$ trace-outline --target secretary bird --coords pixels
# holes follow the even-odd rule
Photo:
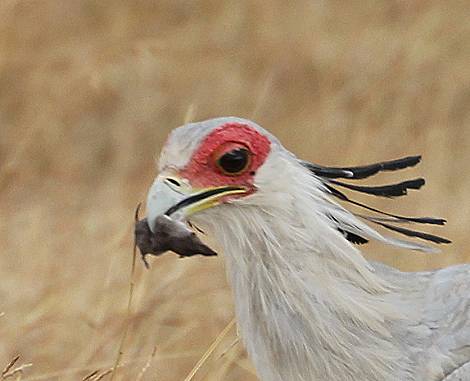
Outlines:
[[[449,243],[447,239],[410,229],[411,224],[443,225],[446,220],[429,217],[406,217],[384,212],[356,201],[339,188],[381,197],[398,197],[406,194],[408,189],[418,189],[425,183],[422,178],[384,186],[360,186],[345,181],[363,179],[384,171],[393,171],[416,165],[421,159],[417,156],[359,167],[342,168],[321,166],[300,160],[282,146],[278,139],[252,121],[229,116],[185,125],[172,131],[163,149],[159,162],[159,174],[149,191],[147,202],[148,233],[136,232],[136,238],[155,233],[155,222],[163,215],[211,233],[222,245],[228,278],[232,287],[239,332],[260,379],[264,381],[399,381],[470,380],[470,265],[460,265],[429,272],[406,273],[365,259],[356,245],[375,240],[400,248],[431,252],[436,248],[412,240],[426,240],[436,244]],[[369,225],[413,238],[407,240],[383,235]],[[367,210],[368,214],[354,213],[344,208],[343,203]]]

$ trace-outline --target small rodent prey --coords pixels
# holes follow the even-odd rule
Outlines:
[[[148,269],[149,265],[145,256],[149,254],[158,256],[167,251],[172,251],[180,255],[180,257],[188,257],[196,255],[211,256],[218,254],[202,242],[193,231],[186,226],[183,222],[175,220],[165,215],[161,215],[156,218],[154,228],[154,232],[151,231],[146,218],[136,221],[135,226],[135,242],[141,253],[145,265]]]

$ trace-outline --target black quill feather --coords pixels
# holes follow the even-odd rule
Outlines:
[[[315,175],[326,178],[364,179],[383,171],[394,171],[403,169],[417,165],[421,160],[421,155],[416,156],[412,156],[363,166],[349,167],[326,167],[307,162],[302,162],[302,164],[311,170]]]

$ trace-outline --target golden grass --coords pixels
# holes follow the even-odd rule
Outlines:
[[[232,303],[220,260],[199,258],[180,260],[170,254],[152,261],[149,272],[136,263],[132,308],[128,317],[127,310],[132,241],[132,209],[143,198],[155,172],[154,159],[170,130],[184,121],[224,115],[251,116],[278,136],[298,157],[329,165],[357,164],[418,153],[425,155],[423,164],[403,175],[427,177],[429,186],[401,201],[373,200],[375,205],[402,213],[444,216],[450,220],[443,232],[455,242],[439,255],[431,256],[391,250],[375,244],[365,249],[367,256],[409,270],[432,268],[469,260],[470,186],[470,46],[469,3],[464,1],[336,1],[260,2],[176,1],[10,0],[0,2],[0,222],[1,278],[0,359],[5,367],[18,353],[24,363],[34,365],[14,375],[24,380],[109,380],[115,365],[114,380],[184,380],[233,316]],[[240,344],[232,345],[236,336],[232,329],[194,376],[193,380],[256,380]],[[116,363],[121,338],[127,328],[121,355]]]

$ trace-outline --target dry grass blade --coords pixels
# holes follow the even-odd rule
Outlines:
[[[135,286],[134,279],[136,261],[137,253],[137,244],[134,238],[133,253],[131,269],[130,274],[129,289],[127,305],[125,321],[125,326],[122,334],[117,356],[114,365],[110,370],[112,374],[111,381],[115,380],[116,371],[119,366],[120,362],[122,358],[124,345],[128,334],[130,323],[130,319],[134,290]],[[141,203],[139,203],[136,208],[134,218],[135,222],[138,220]],[[102,374],[100,377],[104,377]]]
[[[187,124],[194,120],[196,114],[197,106],[193,103],[192,103],[189,105],[184,117],[184,124]]]
[[[231,370],[237,365],[237,361],[243,353],[242,349],[235,346],[238,342],[238,336],[236,340],[232,341],[215,360],[211,362],[210,366],[205,367],[209,369],[207,369],[206,373],[202,379],[219,380],[223,380],[230,379],[230,374]]]
[[[264,79],[261,84],[261,88],[258,95],[252,112],[249,118],[255,120],[260,115],[262,109],[267,102],[266,102],[270,93],[270,91],[273,85],[276,73],[276,68],[271,68],[266,74]]]
[[[235,324],[235,318],[233,318],[221,332],[213,342],[208,349],[203,355],[185,379],[184,381],[192,381],[194,377],[199,370],[204,364],[220,343],[230,330]]]
[[[237,336],[227,348],[222,352],[218,358],[219,359],[223,358],[226,354],[232,350],[240,341],[240,338]]]
[[[81,380],[83,381],[89,381],[93,379],[99,372],[99,370],[96,370],[87,375]]]
[[[2,380],[5,380],[12,377],[17,376],[19,377],[17,379],[21,378],[21,376],[24,370],[32,366],[32,363],[23,364],[17,367],[14,367],[20,358],[20,355],[17,355],[9,362],[2,372],[1,376]]]
[[[99,363],[84,367],[79,367],[59,370],[34,376],[30,376],[24,379],[24,381],[48,381],[52,379],[61,379],[67,376],[84,372],[85,370],[91,372],[92,369],[105,368],[109,367],[108,363]],[[159,354],[158,361],[173,360],[179,360],[183,358],[192,358],[197,356],[200,352],[192,351],[181,351],[174,353],[164,353],[160,355]],[[142,357],[137,357],[132,360],[125,362],[120,363],[119,368],[127,367],[132,365],[143,364],[148,360],[148,356],[144,356]],[[95,381],[94,379],[89,381]]]
[[[146,372],[149,368],[151,365],[152,361],[156,355],[157,350],[157,346],[155,346],[151,354],[146,363],[140,372],[136,380],[137,381],[141,381]]]
[[[20,357],[20,355],[17,355],[8,363],[2,372],[2,378],[6,378],[5,377],[13,367],[19,359]]]
[[[98,375],[90,381],[97,381],[101,380],[106,376],[112,373],[114,376],[114,368],[111,368]]]

